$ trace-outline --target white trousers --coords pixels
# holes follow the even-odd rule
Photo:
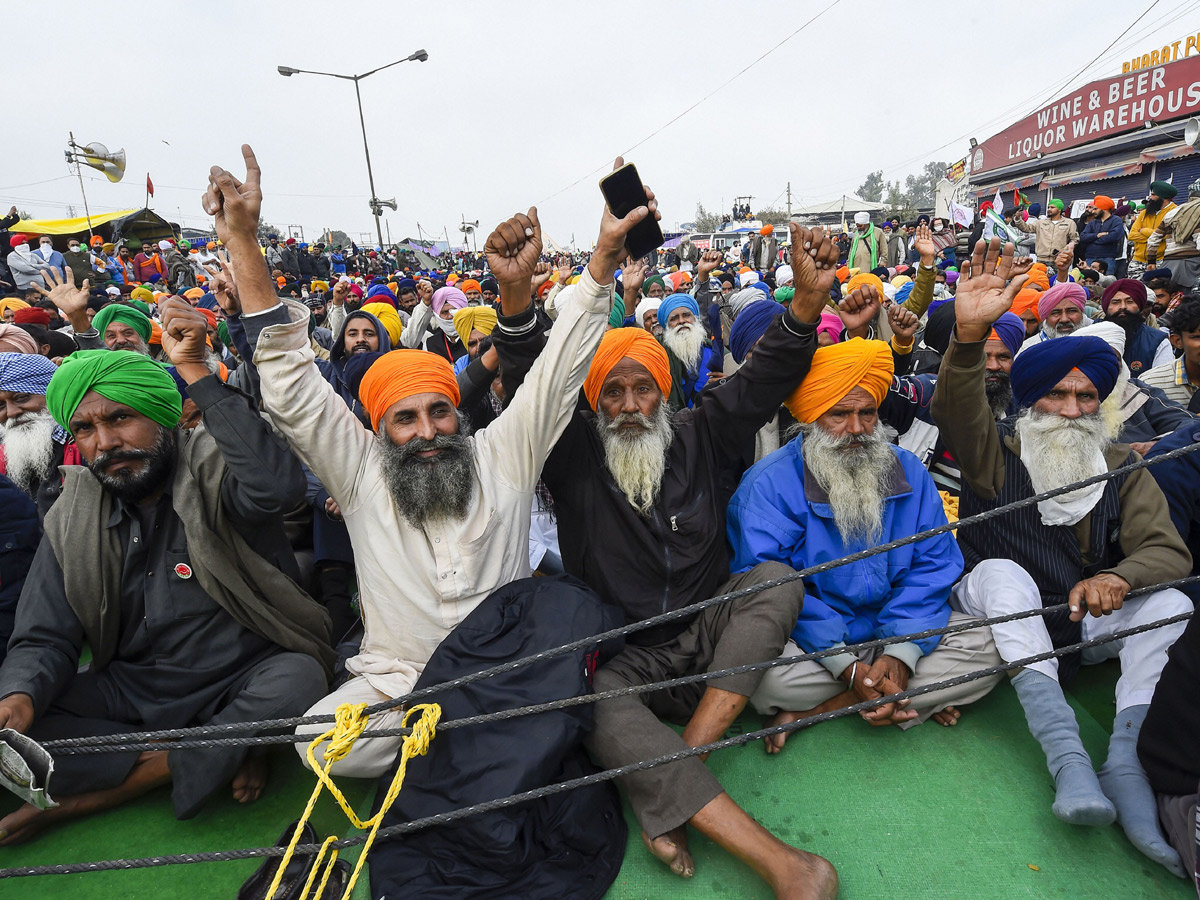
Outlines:
[[[817,661],[809,660],[768,669],[750,701],[756,710],[765,715],[772,715],[782,710],[801,711],[810,709],[846,691],[846,686]],[[943,636],[933,652],[920,658],[908,682],[908,689],[918,688],[998,665],[1001,661],[988,629],[982,626]],[[996,674],[912,698],[909,709],[918,713],[918,718],[901,725],[902,729],[924,722],[934,713],[950,706],[962,706],[983,698],[1003,677]],[[859,660],[869,665],[888,649],[884,647],[857,653]],[[795,656],[804,653],[794,641],[788,640],[781,656]],[[958,625],[970,621],[972,617],[952,612],[948,625]]]
[[[1167,657],[1167,650],[1183,633],[1187,622],[1181,622],[1084,649],[1081,662],[1092,665],[1119,656],[1122,672],[1116,687],[1116,708],[1118,713],[1126,708],[1149,703]],[[956,585],[950,597],[952,608],[973,616],[993,617],[1042,607],[1041,595],[1032,577],[1013,560],[991,559],[982,562]],[[1091,640],[1193,610],[1189,598],[1178,590],[1167,589],[1125,601],[1121,608],[1106,616],[1085,616],[1081,624],[1083,640]],[[991,626],[992,634],[1001,657],[1007,662],[1051,651],[1053,646],[1042,616],[1035,616]],[[1028,666],[1057,680],[1058,659],[1050,659]]]
[[[392,737],[357,740],[349,753],[333,765],[330,775],[363,778],[378,778],[388,771],[400,749],[403,737]],[[356,676],[316,703],[306,712],[304,716],[333,715],[339,705],[365,703],[372,705],[392,698],[372,687],[365,676]],[[367,729],[402,728],[403,711],[398,707],[370,716]],[[307,739],[294,745],[305,766],[309,767],[306,750],[311,740],[329,729],[331,724],[299,726],[296,730],[296,736]],[[323,742],[314,752],[318,764],[323,766],[322,752],[327,743]]]

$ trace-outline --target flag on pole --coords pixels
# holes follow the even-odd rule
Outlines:
[[[990,240],[993,236],[998,237],[1004,242],[1011,242],[1015,244],[1019,241],[1020,236],[1014,227],[1005,222],[1003,216],[1004,206],[999,190],[997,192],[991,206],[984,215],[984,227],[982,235],[984,240]]]
[[[959,204],[951,200],[949,203],[949,209],[952,220],[957,225],[964,228],[970,228],[973,223],[973,211],[968,207]]]
[[[153,197],[154,195],[154,187],[151,179],[149,173],[147,173],[146,182],[146,191],[148,196]]]

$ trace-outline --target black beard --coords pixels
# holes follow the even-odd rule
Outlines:
[[[1012,398],[1012,389],[1009,374],[1001,372],[997,372],[988,375],[985,380],[985,390],[988,403],[994,418],[999,419],[1006,418],[1007,410]]]
[[[413,528],[423,528],[427,523],[463,519],[469,510],[475,482],[475,462],[470,447],[468,427],[460,414],[458,433],[451,435],[440,434],[431,440],[413,438],[401,446],[394,444],[384,430],[377,434],[383,476],[397,508]],[[443,451],[437,456],[429,459],[416,456],[421,452],[435,449]]]
[[[173,471],[177,450],[177,442],[174,430],[161,427],[159,433],[150,450],[128,451],[116,451],[101,454],[87,463],[88,468],[106,490],[119,499],[131,504],[139,503],[165,484]],[[103,469],[114,462],[144,460],[144,464],[138,469],[125,469],[113,474],[106,474]]]
[[[1125,310],[1107,315],[1107,320],[1118,325],[1128,332],[1132,332],[1137,330],[1143,322],[1141,314]]]
[[[1146,211],[1152,215],[1154,215],[1161,211],[1165,201],[1160,198],[1158,199],[1147,199],[1145,205]]]

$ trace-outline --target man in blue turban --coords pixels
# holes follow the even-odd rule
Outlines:
[[[69,432],[57,424],[47,408],[46,395],[48,386],[57,369],[53,362],[40,354],[0,352],[0,474],[6,475],[23,491],[37,502],[40,514],[43,518],[58,495],[61,483],[57,468],[62,465],[78,465],[79,459]]]
[[[730,330],[730,349],[734,359],[739,365],[743,363],[754,347],[766,332],[771,323],[784,312],[784,306],[780,303],[765,299],[752,302],[744,308]]]
[[[686,293],[675,293],[664,298],[658,307],[657,320],[663,331],[660,339],[667,351],[670,363],[673,385],[669,400],[672,411],[693,406],[695,398],[708,382],[712,373],[721,371],[724,362],[717,358],[708,343],[705,331],[699,321],[699,309],[695,299]]]
[[[1164,493],[1145,469],[1100,481],[962,530],[958,536],[968,572],[951,593],[952,606],[969,615],[992,617],[1067,603],[1069,609],[991,626],[996,646],[1007,663],[1193,610],[1190,600],[1178,590],[1160,590],[1127,600],[1129,592],[1188,575],[1191,555],[1172,523]],[[1012,244],[1002,252],[997,238],[988,249],[981,240],[959,283],[955,304],[956,331],[942,360],[931,410],[951,454],[961,468],[960,516],[966,517],[1118,469],[1138,459],[1128,446],[1112,442],[1099,406],[1116,385],[1121,361],[1105,341],[1091,337],[1041,342],[1024,350],[1011,365],[1011,383],[1020,415],[996,423],[988,408],[984,384],[985,347],[996,323],[1026,279],[1012,278]],[[1155,798],[1136,753],[1138,736],[1170,647],[1185,630],[1180,622],[1085,649],[1081,654],[1046,660],[1018,669],[1012,680],[1031,732],[1043,749],[1055,785],[1054,814],[1067,823],[1097,826],[1119,821],[1133,845],[1150,858],[1182,876],[1180,858],[1161,832]],[[1060,673],[1071,676],[1078,666],[1120,656],[1122,671],[1115,690],[1116,714],[1107,760],[1097,774],[1080,739],[1078,725],[1059,684]]]

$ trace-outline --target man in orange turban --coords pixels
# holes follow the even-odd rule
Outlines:
[[[1042,292],[1034,288],[1024,287],[1019,291],[1014,299],[1011,311],[1019,317],[1024,324],[1027,339],[1037,334],[1040,322],[1039,313],[1039,304]]]
[[[472,435],[456,407],[460,397],[449,361],[417,349],[388,352],[368,368],[358,388],[371,425],[366,429],[315,365],[309,345],[307,307],[276,298],[259,253],[255,229],[262,203],[257,162],[248,146],[243,148],[248,173],[244,183],[223,169],[214,170],[204,201],[237,271],[242,323],[260,375],[263,404],[273,423],[337,505],[352,543],[365,629],[360,652],[346,663],[351,678],[309,710],[310,715],[332,714],[342,703],[375,703],[409,693],[439,644],[471,613],[495,612],[494,593],[507,586],[502,598],[523,602],[533,594],[528,548],[532,503],[544,461],[570,420],[591,359],[606,328],[613,297],[614,273],[626,256],[624,234],[655,211],[647,204],[620,220],[606,214],[590,262],[576,285],[566,288],[557,320],[509,405],[484,429]],[[535,208],[501,223],[484,244],[490,268],[499,283],[506,320],[529,302],[533,274],[542,250],[542,236]],[[401,738],[361,739],[333,768],[335,774],[378,778],[395,762]],[[502,322],[493,334],[542,340],[541,327]],[[398,727],[403,712],[395,708],[372,716],[373,728]],[[556,601],[581,603],[580,590],[564,597],[559,586],[544,587]],[[325,726],[301,729],[300,754],[311,735]]]
[[[671,374],[666,349],[642,328],[617,328],[604,335],[583,383],[589,410],[575,411],[541,472],[554,498],[564,565],[633,622],[713,596],[787,574],[789,567],[770,561],[730,579],[725,514],[732,484],[753,463],[755,436],[804,377],[817,346],[816,328],[835,279],[837,245],[820,231],[792,225],[793,268],[796,291],[787,307],[771,322],[738,374],[706,387],[696,405],[670,413]],[[597,671],[594,688],[600,691],[777,657],[795,623],[801,597],[793,585],[784,585],[711,609],[694,618],[637,633],[619,656]],[[659,692],[597,703],[589,751],[606,768],[670,753],[723,735],[756,689],[760,671],[669,695]],[[776,840],[734,803],[700,760],[688,760],[628,776],[624,781],[650,851],[682,876],[694,871],[685,828],[689,822],[718,844],[734,850],[733,835],[743,827],[765,857],[784,867],[785,859]],[[506,333],[495,340],[505,378],[519,384],[527,366]],[[805,855],[820,879],[832,879],[832,868],[822,859]],[[663,723],[658,716],[689,722],[682,737]],[[534,311],[527,307],[524,320],[532,327]],[[527,376],[516,398],[531,387]]]
[[[893,381],[892,350],[883,341],[856,339],[817,350],[805,380],[786,405],[801,424],[799,436],[757,464],[743,479],[728,509],[733,572],[773,561],[798,570],[947,523],[937,485],[918,456],[891,443],[897,432],[879,420],[879,406]],[[968,616],[952,614],[948,598],[964,564],[954,537],[947,534],[898,549],[850,574],[837,571],[805,577],[807,599],[781,657],[790,657],[967,622]],[[866,652],[843,652],[824,658],[770,668],[750,702],[776,726],[925,685],[940,683],[996,663],[999,658],[988,629],[982,626],[951,635],[909,641]],[[870,725],[913,726],[934,715],[942,725],[954,725],[958,707],[983,697],[1000,679],[996,676],[859,713]],[[780,753],[787,738],[785,732],[767,738],[767,753]]]

